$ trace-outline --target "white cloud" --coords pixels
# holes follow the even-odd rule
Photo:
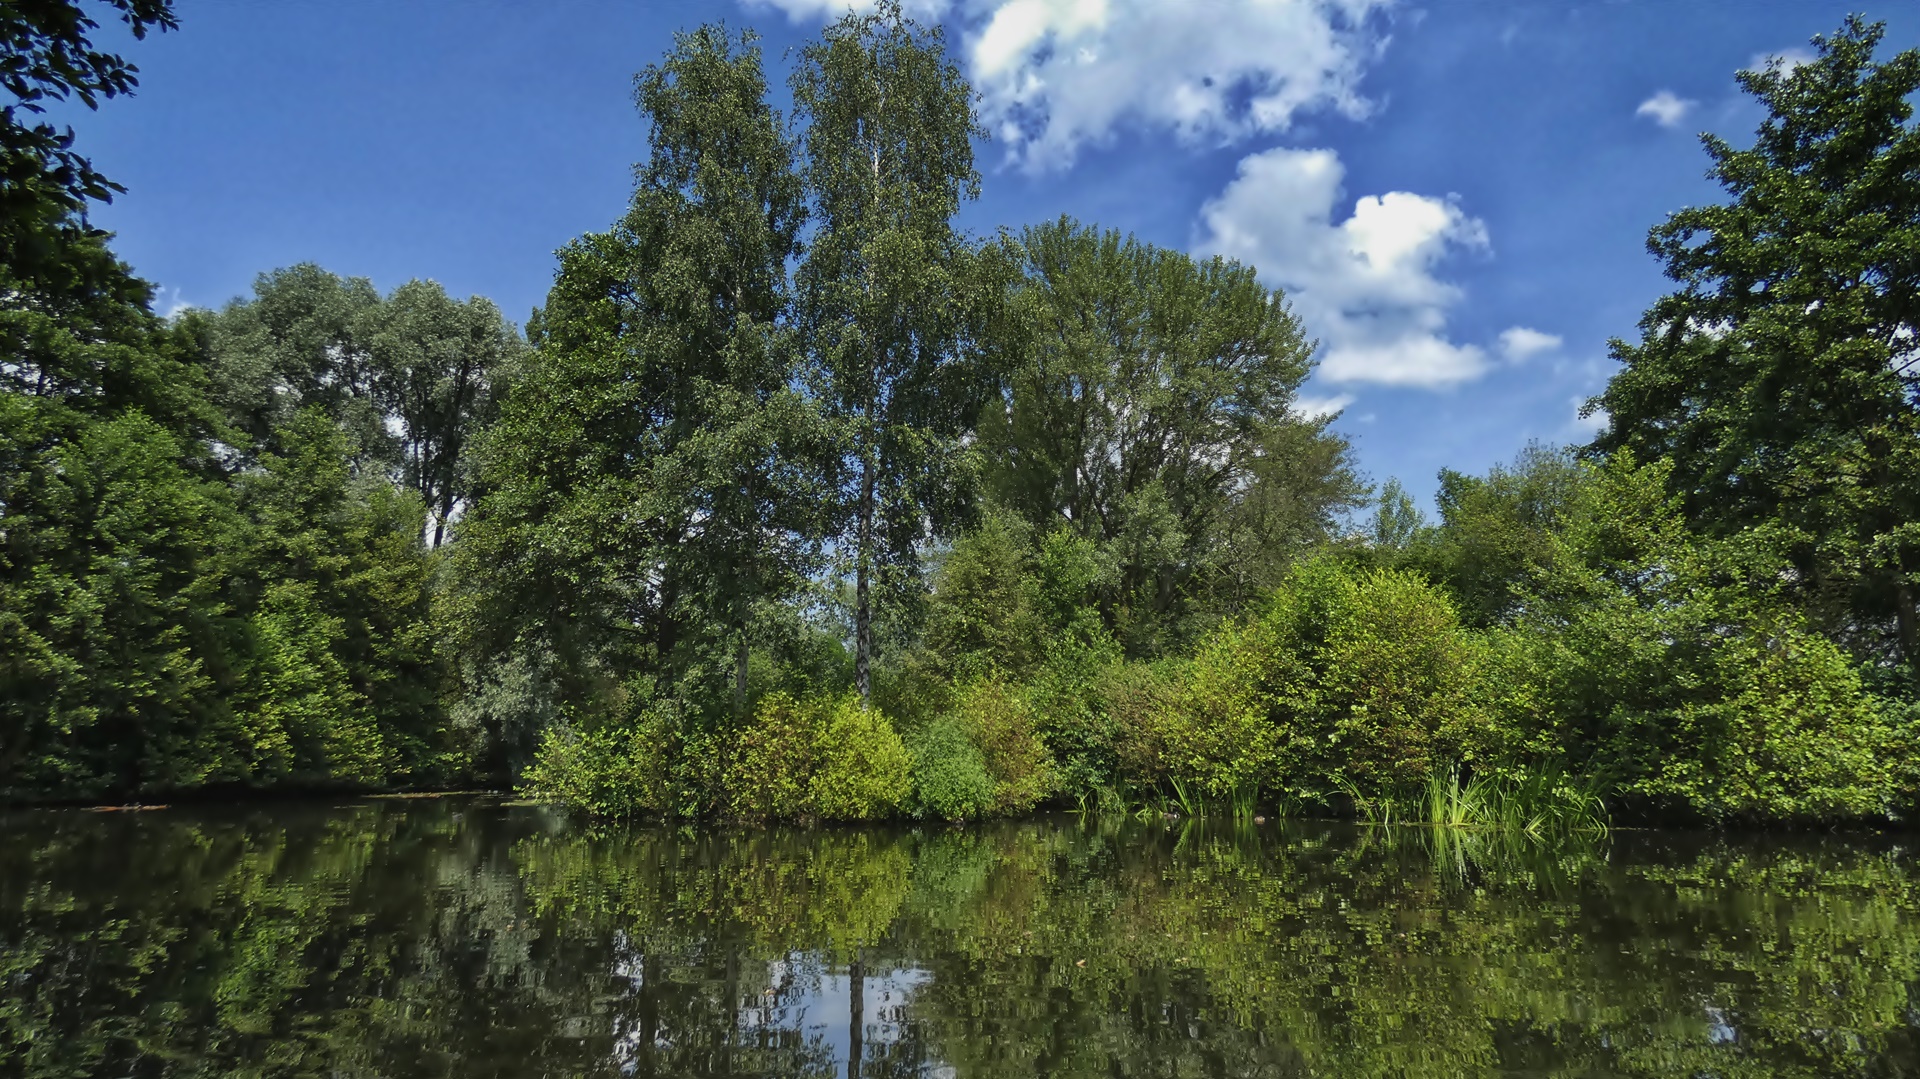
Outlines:
[[[1602,408],[1596,408],[1591,414],[1585,415],[1581,414],[1589,398],[1580,395],[1570,399],[1570,403],[1573,407],[1573,416],[1570,423],[1571,429],[1591,438],[1607,428],[1610,419],[1608,412]]]
[[[1753,56],[1747,66],[1748,70],[1763,71],[1776,61],[1780,64],[1783,73],[1789,73],[1801,66],[1814,61],[1819,57],[1812,50],[1802,47],[1794,47],[1771,53],[1761,53]]]
[[[1662,127],[1672,128],[1677,126],[1697,103],[1693,100],[1680,98],[1670,91],[1663,89],[1641,103],[1635,110],[1635,117],[1649,117]]]
[[[1513,326],[1499,334],[1499,343],[1502,354],[1510,361],[1521,362],[1541,353],[1558,349],[1564,342],[1560,336],[1521,326]]]
[[[744,6],[776,9],[783,13],[793,22],[835,20],[850,11],[868,11],[875,7],[875,0],[740,0]],[[903,6],[907,14],[919,18],[933,20],[944,16],[951,6],[948,0],[905,0]]]
[[[972,80],[981,94],[983,118],[1012,158],[1034,169],[1068,166],[1082,146],[1103,142],[1125,124],[1172,131],[1184,140],[1225,144],[1256,134],[1286,131],[1300,113],[1326,108],[1357,119],[1371,108],[1357,87],[1364,70],[1382,42],[1369,19],[1390,0],[1258,0],[1200,4],[1185,0],[1000,0],[975,9],[988,14],[966,32]]]
[[[1268,284],[1282,288],[1305,327],[1326,346],[1318,375],[1329,381],[1436,387],[1472,380],[1487,371],[1489,359],[1479,346],[1455,343],[1446,337],[1446,312],[1460,297],[1460,289],[1434,275],[1439,262],[1453,252],[1488,248],[1486,226],[1449,200],[1398,191],[1357,199],[1349,216],[1335,220],[1344,170],[1334,151],[1277,148],[1243,158],[1234,181],[1202,208],[1200,249],[1254,265]]]
[[[953,15],[985,123],[1011,159],[1036,170],[1069,166],[1083,146],[1104,142],[1125,125],[1169,131],[1188,141],[1225,144],[1253,135],[1286,131],[1301,113],[1325,108],[1356,119],[1371,108],[1357,88],[1365,69],[1385,43],[1376,15],[1397,0],[1012,0],[907,0],[907,12],[927,20]],[[750,7],[778,9],[794,21],[822,21],[873,7],[873,0],[741,0]]]
[[[1294,404],[1294,412],[1304,419],[1315,420],[1334,415],[1341,412],[1355,402],[1356,398],[1353,394],[1339,394],[1335,395],[1303,395],[1296,398]]]
[[[176,285],[157,289],[154,298],[154,308],[159,311],[164,319],[171,321],[196,306],[185,300],[181,291]]]

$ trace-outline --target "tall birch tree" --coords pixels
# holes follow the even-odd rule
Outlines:
[[[792,85],[796,111],[805,119],[804,172],[814,227],[798,274],[800,317],[822,402],[842,436],[837,542],[853,563],[855,678],[862,700],[870,700],[875,583],[917,583],[917,552],[948,507],[956,449],[978,406],[978,383],[961,360],[975,285],[976,254],[952,222],[961,204],[979,193],[971,140],[981,135],[968,83],[947,56],[941,31],[918,26],[892,1],[869,13],[847,15],[804,51]]]

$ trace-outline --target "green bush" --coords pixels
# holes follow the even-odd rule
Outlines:
[[[1009,814],[1028,810],[1054,792],[1055,778],[1051,755],[1038,736],[1032,707],[1020,689],[998,680],[982,679],[959,689],[950,716],[978,748],[994,787],[989,810],[995,814]]]
[[[1094,690],[1100,712],[1105,716],[1111,733],[1114,783],[1137,789],[1151,788],[1169,774],[1172,748],[1169,742],[1174,732],[1169,725],[1178,716],[1172,707],[1174,693],[1186,668],[1181,664],[1150,665],[1143,663],[1113,664],[1101,673]]]
[[[822,710],[826,722],[819,725],[820,739],[816,747],[817,767],[809,781],[808,790],[813,812],[825,819],[864,820],[886,817],[903,805],[911,791],[911,766],[906,747],[886,716],[877,709],[862,706],[854,695],[846,695]]]
[[[1024,695],[1034,714],[1035,733],[1052,754],[1055,790],[1084,802],[1114,788],[1116,782],[1118,731],[1099,690],[1107,671],[1121,663],[1118,645],[1099,625],[1097,614],[1092,614],[1077,626],[1073,625],[1050,642],[1045,661],[1024,686]]]
[[[782,692],[763,697],[752,719],[737,736],[718,782],[733,815],[747,819],[794,819],[808,817],[854,820],[882,818],[900,806],[911,792],[911,765],[905,745],[882,712],[861,706],[853,695],[802,701]]]
[[[736,736],[721,783],[725,801],[733,816],[749,819],[791,819],[812,815],[814,810],[808,785],[817,768],[820,737],[818,704],[800,702],[786,693],[772,693],[762,699],[749,724]]]
[[[521,789],[525,796],[558,802],[602,817],[665,813],[670,807],[668,772],[667,732],[657,713],[650,713],[638,723],[607,726],[584,731],[558,727],[545,731],[531,765],[523,773]]]
[[[1710,819],[1825,820],[1882,816],[1896,807],[1901,780],[1896,733],[1836,644],[1807,630],[1804,617],[1781,593],[1793,537],[1758,527],[1722,540],[1689,532],[1666,488],[1666,464],[1637,467],[1623,455],[1592,471],[1569,512],[1567,527],[1552,536],[1542,570],[1520,590],[1519,615],[1498,651],[1530,657],[1534,691],[1501,703],[1509,756],[1564,761],[1568,770],[1600,780],[1638,812]]]
[[[995,784],[982,754],[960,723],[950,717],[941,717],[928,724],[912,741],[911,754],[915,805],[919,814],[956,821],[975,819],[992,812]]]
[[[1447,596],[1415,573],[1354,569],[1329,558],[1302,563],[1290,573],[1265,613],[1251,622],[1230,625],[1209,639],[1156,708],[1140,743],[1164,759],[1169,779],[1197,785],[1212,797],[1261,790],[1285,800],[1325,804],[1343,792],[1371,798],[1402,796],[1423,785],[1437,769],[1451,767],[1479,740],[1486,721],[1473,696],[1482,647],[1461,625]]]
[[[959,537],[934,574],[923,641],[933,669],[952,682],[997,674],[1021,679],[1041,660],[1047,629],[1039,609],[1040,583],[1034,574],[1031,529],[1013,515],[988,508],[979,526]]]

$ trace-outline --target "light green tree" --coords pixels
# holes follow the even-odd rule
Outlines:
[[[814,226],[798,273],[800,317],[822,403],[840,430],[843,445],[835,538],[853,564],[855,678],[862,701],[871,699],[875,578],[908,592],[919,590],[918,549],[953,507],[958,443],[976,413],[983,382],[963,359],[962,344],[980,307],[978,260],[952,222],[961,202],[978,194],[971,139],[980,134],[968,84],[946,55],[941,32],[914,24],[892,0],[871,13],[847,15],[804,51],[792,85],[796,108],[806,123],[804,173]]]

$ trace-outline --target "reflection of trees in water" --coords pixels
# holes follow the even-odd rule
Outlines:
[[[895,920],[911,878],[911,851],[898,834],[853,831],[717,833],[682,841],[646,830],[609,829],[590,837],[529,839],[514,849],[534,908],[564,934],[612,935],[617,971],[643,970],[617,1020],[634,1050],[619,1062],[639,1074],[838,1075],[837,1061],[859,1060],[861,1075],[888,1074],[891,1061],[921,1059],[895,1005],[872,1012],[865,1006],[875,984],[898,988],[912,981],[867,957]],[[648,1005],[649,987],[664,982],[703,988],[712,995],[709,1011],[670,1029]],[[637,1006],[645,1017],[636,1025],[625,1017]],[[835,1022],[821,1022],[821,1011],[836,1011]]]
[[[1600,851],[1450,846],[1425,833],[1304,825],[1279,833],[1049,822],[955,831],[853,830],[677,833],[630,827],[577,831],[555,817],[450,801],[319,810],[284,806],[249,814],[39,815],[11,820],[0,853],[0,1073],[32,1075],[924,1075],[1684,1074],[1757,1075],[1908,1074],[1916,1067],[1913,990],[1920,973],[1920,903],[1911,856],[1890,846],[1820,840],[1763,844],[1620,833]]]

